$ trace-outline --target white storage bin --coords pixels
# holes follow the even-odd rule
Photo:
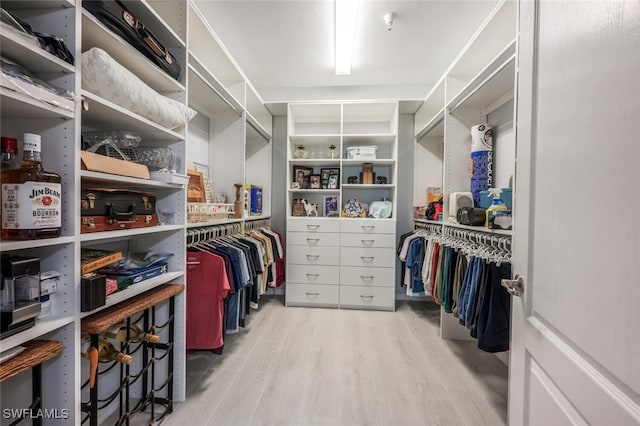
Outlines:
[[[356,160],[375,160],[376,156],[377,146],[360,146],[356,147],[346,147],[346,158]]]

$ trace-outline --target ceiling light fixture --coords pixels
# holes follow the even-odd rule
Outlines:
[[[335,0],[335,75],[349,75],[351,72],[351,64],[355,41],[358,12],[359,0]]]

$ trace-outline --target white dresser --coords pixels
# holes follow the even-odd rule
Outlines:
[[[394,287],[395,275],[395,220],[365,219],[341,219],[340,245],[340,306],[354,308],[372,308],[393,310],[395,306],[395,291]]]
[[[289,218],[287,224],[286,306],[310,306],[367,309],[394,310],[395,306],[395,220],[330,218]]]
[[[289,218],[287,222],[287,255],[286,278],[286,306],[311,306],[338,307],[339,303],[340,265],[340,219],[322,218]]]

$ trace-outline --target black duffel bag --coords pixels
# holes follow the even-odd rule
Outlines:
[[[129,12],[122,1],[116,0],[82,0],[83,7],[109,28],[113,32],[121,37],[132,46],[161,68],[165,72],[177,80],[181,71],[181,67],[176,59],[150,32],[133,14]]]

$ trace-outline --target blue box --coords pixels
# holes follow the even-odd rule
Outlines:
[[[250,215],[258,215],[262,214],[262,186],[251,185],[251,193],[250,198],[251,202],[250,209]]]
[[[507,210],[512,210],[512,189],[508,188],[501,188],[502,190],[500,197],[507,207]],[[475,207],[488,208],[492,204],[493,198],[489,192],[490,191],[480,191],[480,205]]]

